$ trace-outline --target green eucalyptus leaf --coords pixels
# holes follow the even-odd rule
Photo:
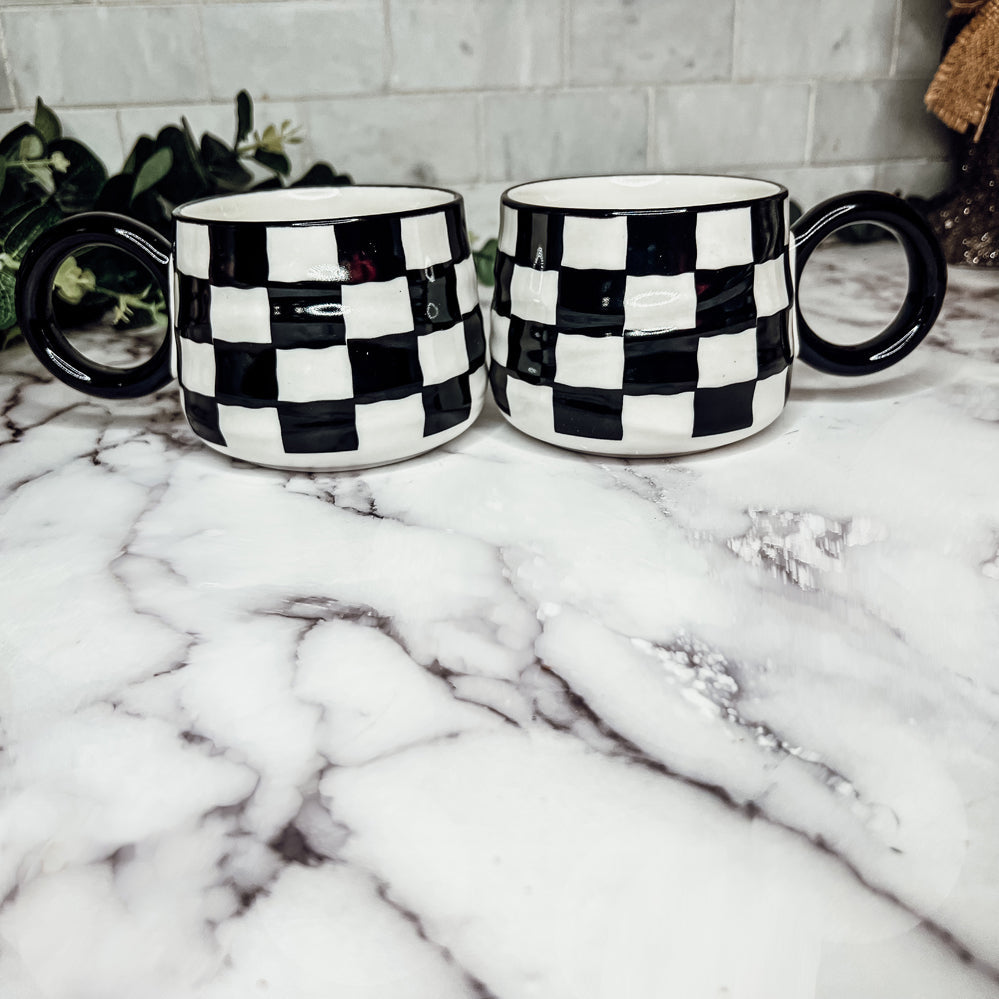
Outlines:
[[[216,189],[202,166],[197,149],[192,152],[189,129],[183,131],[175,126],[168,126],[161,130],[156,139],[157,146],[169,148],[173,154],[173,166],[157,187],[157,191],[172,207],[194,199],[215,193]]]
[[[108,179],[107,172],[103,164],[89,148],[73,139],[56,139],[49,147],[50,156],[54,159],[62,155],[70,166],[64,172],[55,174],[55,199],[64,212],[68,214],[91,210],[95,205],[101,191]]]
[[[141,194],[159,183],[170,171],[173,164],[173,151],[169,148],[164,147],[158,149],[142,166],[136,175],[132,193],[133,200]]]
[[[9,330],[17,324],[15,301],[16,272],[3,267],[0,271],[0,331]],[[3,347],[7,346],[13,337],[9,331],[4,340]]]
[[[135,175],[143,164],[155,151],[157,147],[153,138],[147,135],[142,135],[135,143],[122,169],[121,174]]]
[[[216,182],[221,189],[231,191],[242,191],[254,180],[252,174],[242,165],[236,152],[216,137],[207,133],[202,136],[201,149],[201,157],[209,174]]]
[[[291,167],[288,157],[282,153],[277,153],[258,148],[253,154],[253,158],[262,165],[267,168],[282,176],[287,176],[290,172]]]
[[[43,103],[42,99],[38,96],[36,103],[34,122],[34,126],[47,144],[62,138],[62,129],[59,120],[53,111]]]
[[[21,336],[21,330],[19,326],[15,324],[9,329],[7,329],[3,336],[2,343],[0,343],[0,350],[4,350],[15,340]],[[3,331],[3,326],[0,326],[0,331]]]
[[[18,151],[19,160],[25,161],[42,158],[45,153],[45,144],[40,134],[33,132],[27,135],[21,140]]]
[[[324,162],[320,162],[315,164],[301,177],[289,186],[293,188],[308,187],[342,186],[352,183],[349,176],[336,173],[332,166]]]
[[[6,235],[2,251],[18,262],[34,239],[62,217],[60,210],[53,202],[48,201],[31,209],[19,219]]]
[[[134,179],[132,175],[123,173],[110,178],[102,188],[94,206],[96,211],[115,212],[128,215],[134,186]]]
[[[237,127],[234,145],[238,146],[248,137],[253,128],[253,104],[252,99],[246,90],[241,90],[235,99],[237,118]]]
[[[251,191],[261,191],[282,189],[284,186],[280,176],[273,175],[258,182],[249,189]]]
[[[490,287],[494,282],[494,270],[495,260],[498,248],[498,242],[497,238],[490,238],[477,250],[473,251],[473,255],[478,282]]]
[[[34,136],[43,141],[41,135],[34,126],[28,123],[22,123],[4,136],[0,141],[0,155],[9,160],[18,158],[21,144],[26,137]]]

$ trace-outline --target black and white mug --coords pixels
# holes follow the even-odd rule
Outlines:
[[[480,411],[485,391],[485,345],[476,278],[459,194],[425,187],[350,186],[257,192],[204,199],[176,208],[174,245],[153,230],[125,217],[97,212],[74,216],[45,233],[32,246],[18,272],[17,301],[21,328],[36,357],[58,378],[85,393],[110,398],[136,397],[154,391],[178,375],[183,410],[194,433],[207,445],[232,457],[267,466],[316,470],[368,467],[415,456],[451,439],[470,426]],[[53,317],[51,283],[62,260],[77,249],[96,245],[116,247],[136,256],[158,278],[170,302],[171,332],[150,360],[130,369],[108,367],[87,358],[71,344]]]
[[[939,313],[946,287],[946,267],[937,241],[923,220],[903,200],[881,192],[856,192],[829,199],[790,225],[788,190],[771,181],[720,176],[639,175],[545,180],[518,185],[503,193],[490,338],[490,384],[499,408],[515,427],[538,439],[575,450],[612,455],[668,455],[708,449],[748,437],[772,423],[785,407],[795,355],[817,369],[840,375],[858,375],[879,371],[906,356],[926,335]],[[821,339],[802,318],[796,300],[796,283],[811,253],[827,235],[852,223],[876,223],[897,235],[908,260],[908,291],[900,311],[889,327],[862,345],[842,346]]]

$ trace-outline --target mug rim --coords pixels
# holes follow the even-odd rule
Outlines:
[[[583,175],[547,178],[518,183],[504,190],[501,196],[501,204],[512,209],[530,211],[543,214],[561,214],[597,217],[660,215],[697,211],[706,211],[748,207],[771,198],[782,200],[790,195],[787,187],[777,181],[750,176],[693,172],[657,173],[644,173]],[[770,190],[761,190],[760,194],[724,200],[700,201],[696,203],[642,207],[628,207],[549,205],[520,200],[515,196],[518,190],[529,187],[565,184],[569,182],[622,180],[670,180],[675,178],[683,178],[710,181],[754,183],[767,186]]]
[[[207,196],[189,201],[174,208],[171,214],[174,221],[200,225],[296,227],[342,223],[375,218],[395,218],[414,217],[436,213],[463,204],[462,194],[448,188],[411,184],[349,184],[323,187],[282,188]],[[213,203],[226,203],[231,205],[233,201],[251,201],[262,202],[300,197],[307,201],[310,196],[317,200],[336,197],[338,192],[418,192],[443,196],[430,204],[372,210],[345,211],[341,213],[319,212],[288,218],[274,211],[268,212],[261,210],[250,217],[239,218],[209,217],[191,213],[191,209]]]

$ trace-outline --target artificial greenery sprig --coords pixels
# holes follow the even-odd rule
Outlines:
[[[18,334],[14,304],[15,275],[29,245],[40,233],[67,216],[90,210],[118,212],[143,222],[171,238],[173,208],[192,199],[220,194],[290,186],[333,186],[351,183],[351,178],[320,161],[290,185],[291,164],[286,147],[302,143],[301,131],[289,121],[255,130],[252,98],[243,90],[235,99],[236,127],[232,145],[207,132],[197,142],[185,118],[179,126],[167,124],[156,136],[142,135],[134,144],[120,172],[111,177],[100,159],[83,143],[64,137],[58,116],[38,98],[33,122],[19,125],[0,140],[0,346],[7,346]],[[84,322],[112,309],[115,325],[147,325],[165,322],[165,305],[158,288],[150,283],[148,273],[116,254],[91,250],[85,263],[70,256],[61,266],[54,282],[59,309],[68,314],[65,323]]]

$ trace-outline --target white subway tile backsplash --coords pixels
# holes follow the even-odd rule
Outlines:
[[[902,14],[899,25],[898,48],[895,69],[895,76],[922,76],[929,80],[940,61],[943,41],[947,25],[947,6],[938,0],[902,0]]]
[[[645,170],[647,149],[647,93],[643,90],[609,90],[568,93],[498,94],[484,96],[485,174],[487,179],[525,180],[542,177]]]
[[[848,77],[887,76],[890,70],[897,0],[745,0],[738,5],[735,53],[735,77],[742,80],[801,79]]]
[[[290,147],[294,176],[321,158],[363,182],[438,183],[466,192],[470,225],[482,239],[494,233],[499,192],[514,182],[539,176],[656,170],[710,170],[786,178],[803,204],[852,186],[885,188],[930,195],[947,184],[949,135],[923,108],[922,97],[937,64],[947,20],[944,0],[604,0],[0,0],[0,129],[31,119],[37,94],[58,111],[68,133],[88,143],[115,172],[137,137],[187,117],[197,135],[207,130],[232,142],[234,93],[246,87],[255,99],[258,127],[288,119],[304,126],[305,143]]]
[[[731,71],[734,0],[713,0],[709,3],[692,3],[688,0],[572,0],[570,24],[570,78],[574,84],[639,83],[663,84],[676,81],[728,79]]]
[[[925,80],[913,80],[824,82],[819,84],[816,101],[812,158],[815,163],[851,161],[877,161],[881,159],[940,158],[947,154],[947,130],[922,106],[926,85]]]
[[[803,161],[807,137],[810,93],[808,84],[726,84],[678,85],[659,89],[656,93],[655,118],[655,163],[656,168],[693,170],[728,168],[742,163],[797,164]]]
[[[291,99],[378,91],[384,87],[387,69],[387,45],[382,5],[363,0],[336,0],[332,2],[283,2],[209,4],[200,9],[212,98],[219,99],[231,97],[242,88],[253,88],[261,98]]]
[[[340,99],[311,102],[308,106],[310,139],[316,156],[330,162],[339,170],[351,174],[357,183],[393,183],[458,184],[476,179],[478,172],[478,130],[476,97],[460,95],[433,97],[396,96]]]
[[[389,7],[393,57],[391,85],[394,90],[505,88],[559,84],[561,77],[560,10],[557,3],[538,3],[533,0],[507,0],[503,4],[490,0],[394,0]]]
[[[191,6],[103,7],[74,6],[3,10],[1,17],[9,63],[15,78],[19,100],[30,107],[38,95],[49,104],[116,106],[123,103],[201,100],[208,90],[196,9]]]

